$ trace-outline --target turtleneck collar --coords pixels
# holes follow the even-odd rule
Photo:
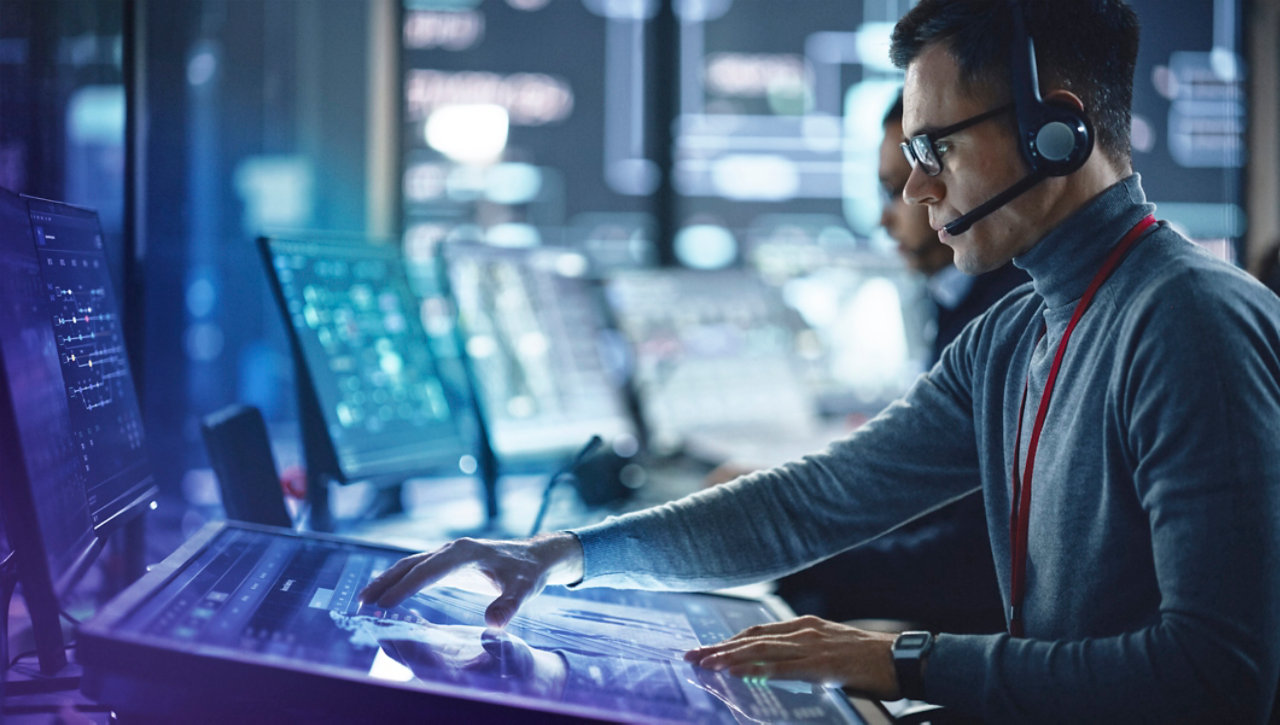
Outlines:
[[[1130,228],[1156,207],[1147,202],[1140,183],[1140,176],[1136,173],[1108,188],[1065,220],[1026,252],[1013,260],[1014,264],[1028,272],[1032,278],[1035,291],[1043,298],[1050,309],[1073,303],[1080,298],[1112,247],[1117,244]]]

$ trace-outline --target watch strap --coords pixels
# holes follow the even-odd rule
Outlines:
[[[923,663],[933,645],[933,635],[925,631],[908,631],[900,634],[895,640],[892,647],[893,660],[900,692],[903,698],[915,700],[924,700]]]

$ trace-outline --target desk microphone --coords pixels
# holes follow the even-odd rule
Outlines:
[[[1042,173],[1034,171],[969,212],[962,215],[944,226],[944,230],[951,236],[958,236],[968,231],[973,224],[1028,190],[1046,176]]]
[[[549,507],[552,491],[556,483],[565,475],[569,474],[601,446],[604,442],[600,435],[593,435],[588,441],[574,456],[571,460],[552,474],[549,478],[543,493],[541,503],[529,535],[534,537],[541,528],[544,517]]]

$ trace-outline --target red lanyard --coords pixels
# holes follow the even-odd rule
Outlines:
[[[1010,525],[1012,572],[1011,579],[1010,634],[1019,637],[1023,636],[1022,608],[1025,592],[1028,532],[1033,470],[1038,444],[1056,380],[1069,340],[1077,324],[1090,305],[1095,294],[1146,230],[1156,221],[1153,215],[1147,215],[1129,230],[1108,256],[1079,301],[1060,341],[1044,388],[1029,442],[1024,472],[1019,476],[1019,448],[1022,437],[1022,427],[1030,375],[1029,370],[1019,409],[1012,475],[1012,487]]]

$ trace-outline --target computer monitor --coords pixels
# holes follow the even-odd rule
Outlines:
[[[31,614],[41,668],[50,673],[66,664],[59,618],[63,600],[101,550],[110,534],[150,506],[158,492],[146,453],[143,427],[126,351],[117,301],[112,285],[97,213],[62,203],[0,192],[0,413],[0,456],[6,463],[0,488],[7,532],[17,560],[22,590]]]
[[[456,306],[468,360],[473,369],[492,445],[506,472],[529,467],[545,471],[597,435],[618,450],[636,452],[640,438],[636,418],[626,393],[626,353],[607,320],[601,285],[591,277],[587,258],[580,253],[555,247],[503,248],[480,243],[448,242],[440,250],[447,289]]]
[[[775,437],[780,431],[792,436],[813,429],[817,423],[816,406],[803,382],[793,340],[801,324],[773,290],[748,269],[737,268],[712,271],[664,268],[620,271],[607,280],[607,295],[611,312],[634,352],[634,384],[654,451],[673,452],[684,448],[691,434],[723,433],[755,439]]]
[[[360,239],[259,238],[259,245],[275,296],[289,332],[299,387],[300,414],[312,510],[312,527],[322,530],[330,527],[321,494],[330,482],[401,481],[415,476],[483,474],[490,517],[497,518],[492,476],[484,471],[481,435],[467,392],[447,383],[441,372],[422,323],[418,298],[411,292],[402,256],[397,246]]]

